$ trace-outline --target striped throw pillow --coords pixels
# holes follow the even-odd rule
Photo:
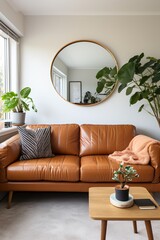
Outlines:
[[[34,129],[27,129],[23,127],[18,127],[18,131],[20,135],[21,143],[21,153],[20,160],[30,159],[41,158],[53,157],[54,155],[53,153],[52,155],[51,143],[50,139],[51,131],[51,127]]]

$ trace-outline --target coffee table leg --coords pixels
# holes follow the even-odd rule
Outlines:
[[[101,240],[105,240],[106,238],[107,222],[106,220],[102,220],[101,223]]]
[[[146,231],[147,229],[148,240],[154,240],[153,235],[151,223],[148,219],[146,222],[145,220]]]
[[[137,228],[137,222],[135,221],[133,221],[133,225],[134,233],[138,233]]]

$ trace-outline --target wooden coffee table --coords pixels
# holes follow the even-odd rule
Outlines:
[[[133,224],[134,232],[137,233],[137,229],[136,220],[140,221],[141,220],[145,222],[146,230],[147,230],[148,240],[154,240],[153,235],[151,223],[151,220],[160,220],[160,208],[149,192],[148,192],[146,188],[142,187],[130,187],[130,193],[135,199],[138,198],[150,198],[157,206],[157,208],[152,210],[142,210],[137,207],[139,206],[133,205],[132,207],[128,208],[120,208],[113,206],[110,202],[110,195],[115,192],[113,187],[93,187],[89,189],[89,213],[91,218],[97,220],[101,220],[101,240],[106,240],[107,221],[112,220],[121,221],[126,220],[133,221]]]

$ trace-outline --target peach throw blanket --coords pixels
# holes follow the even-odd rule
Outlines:
[[[131,141],[126,149],[122,151],[116,151],[109,155],[109,158],[118,161],[122,161],[128,164],[141,164],[146,165],[148,164],[150,160],[149,151],[149,146],[154,143],[157,143],[158,141],[147,136],[141,135],[136,135]]]

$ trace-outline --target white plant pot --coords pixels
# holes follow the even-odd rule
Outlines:
[[[26,113],[22,112],[12,112],[11,114],[11,118],[13,125],[18,125],[16,126],[23,125],[25,124],[25,117]]]

